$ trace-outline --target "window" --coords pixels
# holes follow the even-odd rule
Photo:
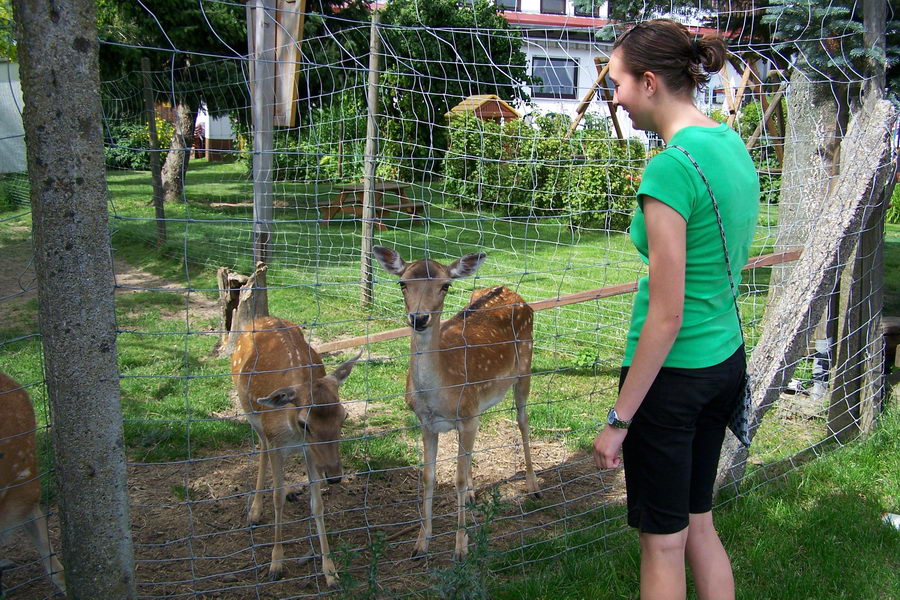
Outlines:
[[[540,12],[544,14],[559,14],[563,15],[566,14],[566,0],[541,0],[540,5]]]
[[[600,9],[604,3],[604,0],[576,0],[573,2],[574,8],[574,13],[576,16],[599,17],[600,13]]]
[[[533,96],[547,98],[572,99],[576,98],[577,88],[577,73],[578,63],[574,60],[562,58],[534,57],[532,64],[532,75],[539,81],[532,86]]]
[[[496,0],[496,4],[499,9],[507,11],[521,11],[520,0]]]

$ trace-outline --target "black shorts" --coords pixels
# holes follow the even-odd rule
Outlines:
[[[715,366],[697,369],[663,367],[651,386],[633,420],[623,445],[629,525],[647,533],[660,534],[676,533],[689,525],[689,514],[709,512],[712,506],[712,493],[727,422],[738,400],[746,368],[745,349],[741,347],[729,358]],[[620,388],[628,371],[628,367],[621,367]]]

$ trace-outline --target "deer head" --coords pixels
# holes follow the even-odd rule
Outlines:
[[[385,247],[375,246],[372,253],[387,272],[401,277],[399,283],[403,294],[408,323],[416,332],[423,332],[439,320],[439,316],[443,309],[444,300],[453,280],[475,274],[487,256],[483,252],[466,254],[447,266],[427,258],[408,263],[404,261],[396,251]]]
[[[330,484],[340,483],[342,476],[342,468],[339,451],[339,444],[341,428],[348,414],[339,401],[338,388],[346,380],[362,353],[343,363],[327,376],[314,380],[310,384],[287,386],[276,390],[267,396],[256,400],[262,405],[274,408],[294,410],[290,424],[295,434],[306,441],[311,463],[308,468],[318,476],[324,476]],[[297,408],[291,408],[287,405],[292,405]]]

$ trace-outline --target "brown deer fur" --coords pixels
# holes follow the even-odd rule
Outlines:
[[[40,505],[40,473],[37,462],[35,430],[36,426],[33,406],[27,393],[17,382],[7,375],[0,373],[0,538],[15,528],[22,527],[39,553],[44,567],[57,587],[64,591],[65,587],[63,568],[54,554],[48,536],[45,514]]]
[[[327,376],[319,356],[307,342],[297,324],[272,317],[261,317],[252,322],[251,328],[238,338],[232,361],[232,374],[242,407],[260,440],[259,469],[249,520],[251,524],[260,523],[262,515],[262,493],[265,488],[266,469],[271,464],[273,481],[273,502],[275,509],[275,537],[269,574],[275,580],[283,575],[282,523],[286,489],[284,485],[284,461],[291,454],[302,451],[306,463],[310,486],[311,512],[315,520],[322,556],[323,570],[328,586],[336,586],[335,571],[328,544],[321,492],[321,481],[324,477],[331,483],[339,483],[343,475],[339,451],[341,428],[347,414],[339,399],[338,388],[346,380],[359,356],[342,364],[331,374]]]
[[[527,490],[537,495],[538,487],[532,466],[526,405],[530,387],[532,352],[533,311],[518,294],[502,286],[474,291],[466,308],[446,322],[441,322],[444,299],[453,279],[474,275],[486,256],[482,253],[466,255],[447,266],[428,259],[407,263],[393,250],[375,246],[373,253],[385,270],[400,277],[408,321],[412,328],[410,360],[406,389],[406,400],[421,422],[424,448],[424,477],[423,520],[415,550],[416,555],[425,555],[432,532],[432,507],[438,434],[456,429],[459,436],[456,485],[458,506],[455,555],[459,560],[466,555],[468,542],[465,526],[465,504],[474,500],[471,470],[471,458],[481,413],[499,402],[512,386],[517,410],[517,421],[523,441]]]

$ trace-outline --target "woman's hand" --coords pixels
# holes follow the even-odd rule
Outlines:
[[[598,469],[611,469],[618,468],[621,463],[621,458],[619,455],[619,451],[627,434],[627,429],[620,429],[607,426],[596,436],[593,445],[593,455],[595,464]]]

